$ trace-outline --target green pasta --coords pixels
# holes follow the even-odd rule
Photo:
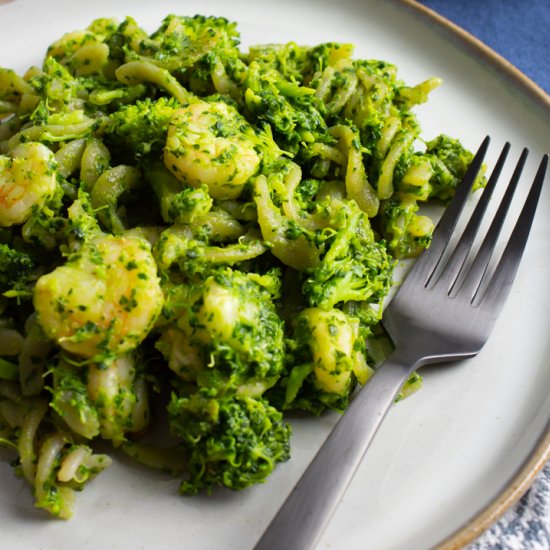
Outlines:
[[[387,344],[379,324],[397,259],[416,256],[429,245],[434,222],[417,211],[424,202],[449,200],[473,156],[458,141],[443,134],[425,142],[412,109],[441,83],[436,77],[412,87],[398,79],[396,67],[387,61],[355,59],[351,44],[267,44],[241,50],[236,23],[216,17],[170,15],[149,35],[130,16],[123,21],[97,19],[85,30],[67,33],[49,47],[43,63],[21,75],[0,67],[0,443],[16,453],[16,470],[32,487],[36,505],[57,517],[70,518],[75,493],[111,463],[110,457],[94,452],[95,442],[105,440],[137,460],[181,478],[181,493],[191,494],[220,485],[237,490],[262,481],[290,455],[290,429],[285,417],[300,408],[317,416],[328,410],[344,412],[357,386],[367,383]],[[176,446],[157,447],[147,437],[157,429],[154,411],[164,407]],[[400,394],[402,398],[421,386],[416,373]]]

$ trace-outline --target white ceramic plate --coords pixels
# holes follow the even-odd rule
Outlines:
[[[462,545],[519,493],[548,454],[547,422],[550,417],[550,340],[550,191],[546,187],[518,279],[490,341],[478,357],[459,366],[426,370],[423,390],[392,409],[318,548],[323,549],[426,549],[447,540],[448,548]],[[437,74],[445,83],[418,112],[427,139],[443,131],[459,138],[474,150],[486,134],[493,135],[492,160],[506,139],[513,143],[513,158],[525,144],[533,151],[527,173],[533,175],[535,159],[550,148],[550,100],[484,48],[409,2],[378,0],[260,0],[112,1],[14,0],[0,3],[0,65],[23,71],[30,65],[40,63],[47,45],[66,31],[85,27],[94,17],[131,15],[145,28],[153,31],[166,13],[223,15],[238,22],[244,44],[292,41],[309,44],[325,41],[355,42],[357,56],[390,60],[400,68],[400,77],[411,84]],[[336,417],[329,416],[294,423],[293,458],[279,468],[266,484],[241,493],[218,492],[211,497],[182,498],[176,494],[178,483],[162,474],[137,467],[121,458],[78,496],[75,517],[69,522],[51,520],[34,508],[28,488],[13,472],[6,460],[0,461],[0,546],[7,549],[66,550],[96,548],[126,550],[175,548],[240,550],[251,548],[325,437]]]

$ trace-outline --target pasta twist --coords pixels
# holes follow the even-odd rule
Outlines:
[[[16,451],[18,455],[18,462],[21,473],[33,489],[36,506],[44,509],[53,515],[62,518],[72,517],[75,492],[81,490],[85,483],[110,465],[111,460],[108,456],[94,453],[89,446],[76,442],[70,433],[56,429],[48,410],[48,404],[45,400],[25,397],[15,383],[0,381],[0,443]]]

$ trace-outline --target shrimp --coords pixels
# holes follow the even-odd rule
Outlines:
[[[318,308],[307,308],[300,313],[299,320],[307,325],[311,335],[309,344],[311,348],[316,385],[321,389],[327,392],[342,395],[349,389],[352,371],[361,383],[365,383],[371,373],[362,353],[355,349],[355,343],[358,337],[358,323],[337,309],[325,310]]]
[[[112,440],[116,445],[124,441],[126,432],[135,432],[143,430],[147,426],[149,418],[149,410],[146,392],[146,387],[143,378],[136,378],[136,371],[133,358],[129,354],[103,363],[90,365],[87,378],[87,389],[88,395],[98,412],[100,431],[103,438]]]
[[[89,241],[63,265],[39,279],[35,287],[34,302],[39,322],[47,336],[57,342],[62,348],[79,356],[100,360],[127,352],[138,346],[151,329],[162,308],[163,298],[156,266],[149,243],[144,239],[135,235],[118,236],[101,235]]]
[[[196,187],[206,184],[212,197],[216,199],[233,199],[238,197],[247,181],[256,173],[262,160],[256,149],[258,142],[254,129],[234,107],[222,102],[198,102],[177,110],[173,115],[170,121],[164,155],[164,164],[181,181]]]
[[[43,206],[53,195],[56,189],[57,164],[53,152],[43,144],[36,142],[27,142],[19,145],[13,149],[11,156],[0,155],[0,226],[7,227],[25,222],[31,215],[34,208]]]

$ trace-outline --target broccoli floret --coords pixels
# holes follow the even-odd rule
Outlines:
[[[286,461],[290,455],[290,427],[283,422],[282,414],[262,399],[231,397],[218,397],[205,389],[188,397],[178,397],[174,394],[168,407],[170,427],[173,434],[183,439],[183,445],[188,455],[189,479],[182,482],[180,492],[193,495],[202,489],[211,490],[214,485],[222,485],[233,490],[240,490],[254,484],[263,482],[272,472],[278,462]]]
[[[112,147],[132,156],[137,159],[144,157],[155,151],[161,151],[166,139],[168,124],[173,113],[179,106],[178,102],[172,98],[162,97],[156,100],[148,99],[138,100],[133,104],[122,107],[111,115],[105,131],[105,139]]]
[[[256,45],[249,48],[248,61],[256,61],[266,70],[274,69],[278,72],[288,81],[302,82],[305,75],[312,73],[312,63],[308,48],[301,47],[293,42],[283,44],[270,44]]]
[[[236,28],[236,24],[222,17],[196,15],[192,17],[187,16],[169,15],[164,20],[158,30],[151,35],[151,39],[145,41],[142,47],[146,55],[154,59],[155,63],[172,71],[188,67],[195,64],[208,54],[214,52],[222,53],[226,56],[231,54],[238,55],[239,34]]]
[[[235,23],[221,17],[203,16],[199,15],[192,17],[169,15],[151,36],[140,41],[139,48],[133,48],[133,52],[125,48],[126,60],[141,59],[177,76],[179,81],[186,89],[200,96],[210,95],[219,92],[228,96],[241,95],[236,85],[242,82],[246,68],[238,50],[239,36]]]
[[[251,119],[257,124],[268,123],[271,127],[275,141],[281,149],[295,155],[299,152],[304,143],[311,143],[315,141],[330,141],[327,131],[327,125],[321,113],[323,104],[316,98],[314,89],[290,81],[286,81],[280,73],[274,69],[266,69],[259,65],[256,61],[252,61],[249,66],[247,78],[247,88],[244,95],[245,107]]]
[[[464,176],[472,160],[474,155],[461,144],[458,140],[442,134],[427,143],[425,155],[431,162],[434,173],[430,179],[430,183],[432,190],[430,197],[440,199],[445,201],[451,198],[454,194],[455,188]],[[483,186],[484,178],[481,173],[475,185],[476,187]]]
[[[380,302],[387,293],[392,283],[393,261],[386,251],[384,244],[376,241],[366,214],[360,210],[354,202],[341,203],[337,215],[338,219],[334,225],[334,235],[327,244],[327,249],[318,266],[312,270],[303,285],[303,292],[309,305],[329,309],[342,302],[359,301]]]
[[[6,290],[11,289],[20,290],[25,287],[29,279],[31,273],[35,266],[33,261],[27,253],[16,250],[5,244],[0,244],[0,290]]]
[[[179,192],[174,196],[168,209],[168,217],[179,223],[193,223],[194,221],[203,217],[208,213],[213,203],[206,186],[198,188],[186,188]]]

